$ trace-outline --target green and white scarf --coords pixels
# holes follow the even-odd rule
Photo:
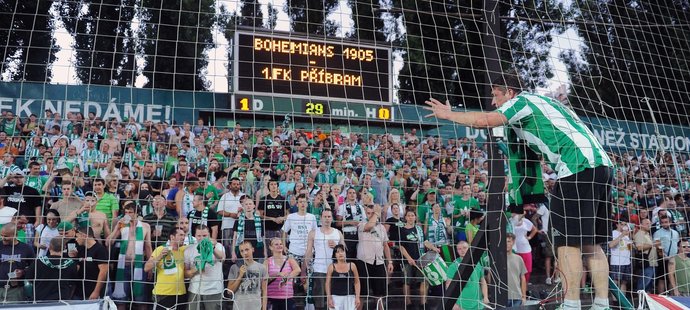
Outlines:
[[[420,254],[420,258],[423,254],[424,255],[425,250],[424,241],[424,236],[422,228],[418,225],[415,225],[415,226],[417,233],[418,245]]]
[[[194,211],[193,203],[193,193],[189,193],[188,189],[186,187],[184,190],[184,194],[181,208],[182,214],[187,214],[190,212]]]
[[[244,241],[244,232],[245,226],[244,228],[246,217],[243,211],[239,216],[237,223],[238,227],[237,228],[238,237],[236,241],[236,247],[235,245],[236,250],[239,249],[239,245]],[[257,237],[257,248],[263,248],[263,236],[261,222],[262,222],[254,213],[254,224]]]
[[[196,223],[203,225],[208,226],[208,216],[210,208],[210,207],[206,206],[202,212],[200,220],[201,220],[200,223]],[[195,214],[197,210],[195,209],[193,209],[187,213],[187,218],[192,219],[197,218],[193,215]]]
[[[75,263],[74,260],[70,259],[60,259],[60,264],[56,265],[51,262],[49,257],[47,256],[42,256],[38,258],[43,264],[51,268],[56,269],[65,269],[69,267]]]
[[[445,228],[446,230],[446,225],[441,214],[438,221],[433,218],[433,214],[430,213],[427,221],[428,233],[428,240],[433,244],[437,246],[446,244],[448,243]]]
[[[196,269],[203,272],[207,264],[213,266],[215,263],[214,250],[214,246],[212,242],[207,238],[203,238],[197,245],[197,250],[199,255],[195,257],[194,261]]]
[[[135,236],[136,237],[134,250],[135,248],[134,268],[132,276],[132,296],[140,296],[143,292],[143,282],[144,278],[143,274],[144,260],[144,234],[142,222],[137,221]],[[126,259],[125,259],[129,241],[128,239],[130,226],[126,226],[121,229],[120,253],[119,253],[117,265],[116,280],[112,297],[117,298],[126,298],[125,287],[125,275]]]

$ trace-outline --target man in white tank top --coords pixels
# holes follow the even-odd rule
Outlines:
[[[342,233],[338,230],[331,227],[333,220],[333,213],[331,209],[324,209],[321,215],[321,222],[322,226],[310,232],[308,238],[304,261],[306,266],[301,270],[307,270],[310,281],[309,286],[306,290],[309,294],[307,296],[307,303],[313,304],[315,309],[326,309],[325,280],[328,266],[333,263],[333,248],[338,244],[344,244],[344,239]]]

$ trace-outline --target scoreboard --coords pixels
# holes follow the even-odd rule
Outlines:
[[[348,41],[309,39],[285,34],[281,35],[257,32],[237,31],[235,35],[233,50],[232,110],[246,111],[269,110],[269,106],[277,112],[298,113],[315,117],[325,116],[376,119],[385,121],[394,119],[391,107],[393,91],[391,49]]]

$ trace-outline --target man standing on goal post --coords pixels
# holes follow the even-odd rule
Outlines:
[[[524,145],[544,158],[559,175],[550,200],[552,237],[557,250],[559,266],[568,285],[562,309],[580,309],[580,281],[583,269],[583,259],[587,260],[595,291],[594,303],[591,309],[608,309],[608,260],[599,244],[607,242],[610,224],[608,210],[613,163],[593,134],[573,111],[554,99],[522,91],[522,84],[518,76],[513,73],[507,73],[492,82],[492,104],[498,109],[490,112],[452,112],[449,102],[444,103],[432,98],[425,102],[431,112],[427,117],[434,117],[477,128],[487,128],[506,126],[506,136],[508,144]],[[509,151],[509,160],[516,160]]]

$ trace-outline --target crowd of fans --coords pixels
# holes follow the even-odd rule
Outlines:
[[[338,130],[273,128],[209,127],[200,118],[195,124],[137,123],[134,119],[106,120],[69,112],[64,120],[59,113],[46,112],[45,116],[20,119],[5,111],[0,122],[0,181],[4,198],[0,204],[1,244],[0,281],[7,284],[0,291],[0,300],[7,302],[30,300],[89,300],[111,296],[123,308],[133,305],[143,309],[155,304],[170,308],[219,309],[224,295],[233,300],[235,309],[294,309],[296,293],[315,309],[350,309],[390,295],[387,283],[391,274],[402,271],[404,303],[411,307],[425,307],[426,296],[442,296],[447,283],[428,282],[419,267],[425,253],[434,253],[450,265],[446,271],[450,277],[457,271],[483,221],[487,203],[488,167],[486,148],[467,138],[421,137],[414,128],[402,135],[343,133]],[[625,292],[643,288],[653,292],[690,295],[687,195],[690,189],[690,159],[669,154],[650,157],[642,153],[616,156],[616,182],[612,196],[612,234],[608,244],[612,277]],[[525,214],[512,214],[508,234],[509,296],[511,306],[525,302],[533,266],[545,266],[547,286],[560,282],[548,237],[548,206],[538,204],[525,206]],[[478,309],[489,303],[487,286],[493,280],[483,272],[491,263],[479,258],[456,306],[460,309]],[[543,179],[547,192],[555,183],[556,173],[544,164]],[[411,301],[409,295],[418,295],[420,302]]]

